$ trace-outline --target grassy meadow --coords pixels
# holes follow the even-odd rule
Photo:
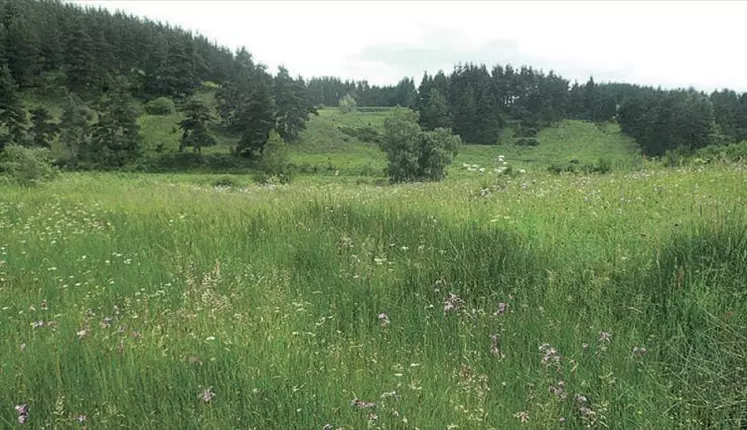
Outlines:
[[[460,174],[442,183],[376,187],[302,177],[290,186],[260,187],[235,176],[241,187],[214,187],[210,175],[68,174],[45,186],[32,189],[4,187],[0,196],[0,387],[0,428],[16,428],[22,415],[28,428],[248,429],[699,428],[739,428],[745,424],[747,336],[745,186],[745,166],[723,166],[697,170],[648,168],[605,175],[551,175],[542,171],[511,175]],[[28,405],[23,415],[13,406]]]

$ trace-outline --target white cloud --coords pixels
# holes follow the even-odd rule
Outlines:
[[[419,79],[424,69],[434,72],[441,67],[448,70],[458,61],[526,64],[547,70],[551,68],[566,77],[583,81],[592,73],[597,80],[620,80],[662,86],[694,86],[705,91],[724,86],[747,92],[747,57],[742,56],[743,20],[747,13],[747,2],[639,2],[483,2],[365,1],[342,2],[282,1],[260,2],[219,1],[160,1],[80,0],[76,3],[122,10],[195,30],[233,49],[243,45],[259,60],[273,68],[283,63],[294,74],[339,76],[344,78],[367,79],[372,83],[389,84],[406,75]]]

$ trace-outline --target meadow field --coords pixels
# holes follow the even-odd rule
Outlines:
[[[332,176],[302,175],[289,186],[261,187],[242,175],[231,176],[234,187],[215,187],[215,176],[194,174],[66,173],[52,183],[31,189],[3,185],[0,195],[0,409],[0,428],[26,428],[265,429],[743,428],[747,420],[747,330],[747,224],[744,218],[746,175],[744,164],[667,170],[645,162],[640,169],[597,175],[552,175],[540,169],[503,176],[463,171],[458,162],[444,183],[375,186]]]

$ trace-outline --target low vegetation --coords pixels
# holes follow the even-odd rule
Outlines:
[[[90,428],[234,427],[251,428],[420,428],[605,427],[620,428],[739,427],[744,425],[745,304],[740,282],[745,275],[744,166],[723,166],[694,169],[647,169],[640,172],[585,176],[550,176],[542,172],[456,179],[430,184],[377,187],[301,181],[287,187],[261,188],[240,176],[71,174],[37,189],[4,188],[0,201],[0,334],[0,420],[10,426],[23,416],[31,427],[73,428],[81,420]],[[25,405],[25,416],[11,406]]]

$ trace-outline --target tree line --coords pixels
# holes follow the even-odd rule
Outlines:
[[[75,168],[81,163],[98,168],[120,167],[138,158],[141,150],[141,139],[136,121],[138,116],[137,103],[165,99],[177,101],[187,118],[178,125],[182,132],[180,150],[190,146],[198,150],[215,142],[207,131],[207,124],[217,121],[241,135],[235,154],[259,159],[272,129],[289,142],[297,138],[309,116],[315,112],[305,81],[281,68],[274,77],[243,48],[235,52],[181,28],[103,9],[87,8],[55,0],[0,0],[0,149],[9,144],[46,147],[56,138],[69,150],[69,166]],[[19,91],[33,91],[64,100],[63,112],[58,121],[44,107],[34,107],[28,113],[19,96]],[[195,94],[206,83],[216,86],[219,103],[217,119]]]
[[[182,132],[180,151],[190,147],[196,150],[214,143],[207,126],[217,123],[241,136],[234,153],[258,159],[273,129],[285,141],[295,141],[317,108],[324,106],[399,106],[415,110],[422,130],[451,129],[467,143],[497,144],[505,127],[511,127],[521,137],[533,138],[539,130],[565,118],[598,122],[617,121],[624,132],[634,137],[647,155],[655,156],[681,146],[693,148],[747,139],[747,95],[726,89],[708,94],[690,89],[669,90],[622,83],[572,82],[551,71],[547,73],[529,66],[458,64],[449,72],[425,73],[417,86],[414,78],[406,77],[395,85],[383,86],[332,77],[313,77],[307,80],[281,67],[274,75],[243,48],[234,52],[200,35],[170,25],[117,12],[79,6],[55,0],[0,0],[0,148],[11,143],[44,147],[56,138],[69,149],[73,168],[81,162],[102,167],[119,167],[138,157],[140,145],[135,104],[166,98],[174,100],[187,118],[178,125]],[[23,106],[18,91],[34,90],[64,100],[62,116],[56,118],[42,107]],[[215,86],[218,105],[215,113],[194,96],[205,82]]]

